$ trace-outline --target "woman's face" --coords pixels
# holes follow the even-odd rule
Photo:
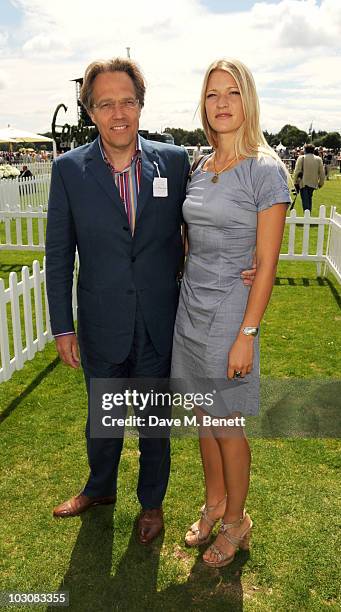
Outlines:
[[[218,69],[211,72],[208,81],[206,93],[205,107],[208,121],[211,128],[218,134],[224,134],[233,133],[237,131],[243,122],[245,118],[243,110],[241,96],[235,80],[230,74],[223,70]]]

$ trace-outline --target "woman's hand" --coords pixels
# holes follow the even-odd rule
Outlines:
[[[240,378],[242,378],[247,374],[251,372],[253,366],[254,348],[254,336],[245,336],[244,334],[240,333],[232,346],[228,355],[227,370],[227,379],[233,379],[236,372],[241,372]]]

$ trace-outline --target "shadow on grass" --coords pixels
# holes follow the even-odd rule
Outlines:
[[[304,277],[298,278],[280,276],[276,277],[274,285],[277,286],[285,286],[300,287],[298,286],[313,287],[317,286],[324,287],[328,287],[330,290],[339,308],[341,307],[341,296],[335,285],[329,278],[323,277],[317,277],[313,279]]]
[[[60,358],[56,357],[44,370],[42,370],[39,374],[21,394],[17,397],[1,412],[0,417],[0,424],[14,411],[29,394],[33,392],[36,387],[42,382],[44,378],[48,376],[55,368],[60,362]]]
[[[234,561],[227,568],[213,569],[204,565],[201,557],[206,547],[202,547],[185,583],[172,585],[157,594],[155,601],[155,606],[151,605],[151,609],[169,611],[185,609],[189,611],[198,612],[243,612],[243,590],[241,582],[242,569],[250,557],[249,552],[245,551],[238,552]]]
[[[303,390],[298,388],[293,392],[287,392],[272,406],[264,414],[261,421],[261,429],[263,437],[276,438],[298,437],[307,438],[341,438],[341,432],[340,412],[341,406],[341,381],[333,381],[318,385],[317,388]]]
[[[10,272],[16,272],[20,274],[22,270],[22,267],[26,264],[20,263],[14,263],[10,264],[1,264],[0,267],[0,277],[1,277],[5,275],[7,276]]]
[[[101,612],[122,611],[137,612],[155,610],[173,611],[186,609],[198,612],[220,610],[238,612],[243,611],[243,593],[241,583],[242,568],[250,556],[248,552],[239,552],[232,564],[227,568],[213,570],[204,566],[201,560],[202,550],[199,554],[185,583],[172,585],[161,591],[157,591],[160,556],[163,540],[163,534],[149,546],[145,547],[139,544],[136,537],[137,519],[135,521],[126,550],[117,566],[115,574],[111,576],[112,560],[115,556],[115,537],[112,507],[92,509],[81,517],[82,523],[71,557],[69,567],[60,585],[58,590],[69,592],[69,609],[73,612],[96,611]],[[183,570],[181,556],[189,561],[193,560],[184,549],[177,561]],[[163,563],[167,566],[171,552],[166,556],[163,551]],[[55,607],[48,607],[47,612],[54,612]]]
[[[329,286],[330,291],[331,291],[336,302],[340,309],[341,307],[341,298],[340,294],[334,284],[327,278],[324,279],[325,283]]]
[[[0,277],[5,274],[6,276],[11,272],[17,272],[19,275],[24,266],[28,264],[26,264],[21,262],[15,263],[14,262],[9,264],[4,264],[4,263],[0,265]]]

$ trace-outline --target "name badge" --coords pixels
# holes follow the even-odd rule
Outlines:
[[[167,197],[168,195],[168,189],[167,178],[157,177],[155,177],[153,181],[153,196],[156,197]]]

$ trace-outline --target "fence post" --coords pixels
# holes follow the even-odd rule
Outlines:
[[[305,210],[304,213],[304,221],[303,236],[302,251],[302,255],[308,255],[309,253],[309,241],[310,227],[310,223],[311,215],[309,210]]]
[[[294,255],[295,242],[296,224],[297,223],[291,223],[289,226],[289,236],[288,251],[288,255]],[[297,215],[296,211],[294,208],[290,213],[290,218],[292,219],[296,219]]]
[[[9,340],[8,327],[7,312],[4,281],[0,277],[0,347],[1,363],[2,367],[0,370],[0,381],[8,381],[11,376],[11,366],[9,346]]]
[[[33,233],[32,218],[31,216],[27,216],[26,221],[27,233],[27,237],[28,245],[34,245],[33,238]],[[27,208],[27,212],[30,214],[32,211],[32,207],[29,205]]]
[[[328,256],[330,245],[331,234],[332,228],[332,221],[334,214],[335,209],[336,211],[336,206],[331,206],[330,212],[329,223],[328,233],[326,251],[326,258],[324,264],[323,272],[322,276],[325,277],[327,273],[328,261]]]
[[[323,248],[324,244],[325,228],[325,224],[321,222],[318,226],[318,231],[317,244],[316,255],[324,257]],[[319,209],[319,219],[324,220],[326,217],[326,209],[325,205],[321,205]],[[317,262],[317,277],[321,276],[322,266],[322,262]]]
[[[44,333],[43,329],[42,302],[41,289],[40,270],[40,266],[38,261],[34,259],[33,266],[33,279],[34,295],[35,305],[36,325],[38,348],[40,350],[42,350],[45,344]]]
[[[47,337],[48,341],[53,339],[50,320],[49,309],[47,293],[46,284],[46,258],[44,255],[43,262],[43,271],[44,279],[43,286],[44,290],[45,308],[45,315],[46,323]]]
[[[22,350],[23,352],[21,333],[21,328],[20,309],[19,300],[18,283],[17,276],[16,272],[11,272],[9,276],[9,285],[11,301],[12,324],[13,334],[13,338],[15,361],[15,369],[20,370],[23,366],[23,357]]]
[[[39,206],[38,225],[39,245],[39,246],[44,247],[45,243],[45,238],[44,225],[43,214],[44,216],[43,206]]]
[[[23,242],[22,241],[22,221],[21,217],[16,217],[15,221],[16,227],[16,244],[22,246]]]
[[[31,291],[29,273],[29,269],[26,265],[22,269],[23,296],[24,314],[25,328],[25,332],[27,352],[27,357],[30,361],[34,357],[35,353],[35,348],[33,340],[33,327],[32,312],[31,295]]]

